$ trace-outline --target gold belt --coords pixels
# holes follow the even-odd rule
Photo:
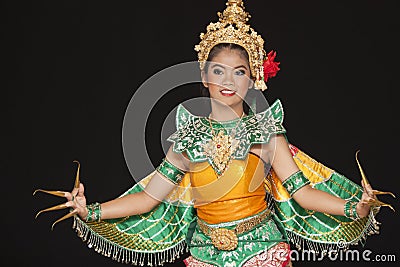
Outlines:
[[[235,250],[238,244],[238,239],[237,235],[239,235],[251,230],[258,225],[265,219],[270,215],[271,211],[267,209],[264,211],[249,219],[237,223],[234,229],[229,229],[221,227],[212,227],[206,224],[201,220],[197,221],[199,227],[202,232],[210,237],[213,244],[217,249],[222,250]]]

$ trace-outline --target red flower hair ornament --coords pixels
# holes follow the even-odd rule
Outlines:
[[[266,59],[264,60],[263,65],[263,73],[261,74],[264,81],[267,82],[269,78],[275,77],[277,73],[280,69],[279,66],[280,62],[275,62],[276,52],[272,50],[268,53],[268,54]]]

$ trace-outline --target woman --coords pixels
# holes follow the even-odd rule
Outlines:
[[[71,193],[57,192],[69,201],[58,208],[70,207],[72,211],[69,216],[77,214],[80,218],[75,217],[75,226],[80,236],[99,252],[118,260],[134,264],[143,263],[146,257],[150,264],[159,264],[176,259],[187,244],[192,255],[184,261],[189,266],[290,266],[289,241],[300,237],[316,244],[335,245],[337,241],[344,239],[346,245],[359,241],[373,225],[375,210],[369,207],[379,205],[370,186],[364,182],[363,190],[336,173],[315,162],[293,146],[289,145],[284,135],[282,106],[279,101],[263,112],[245,114],[243,100],[250,88],[266,90],[265,81],[276,74],[279,65],[273,61],[275,55],[271,52],[266,59],[262,38],[246,24],[248,16],[240,0],[229,0],[219,22],[210,24],[196,49],[198,51],[203,85],[208,90],[211,101],[211,112],[208,118],[194,116],[181,105],[177,112],[177,132],[168,139],[173,142],[162,164],[153,172],[121,197],[108,202],[87,205],[83,185],[77,181],[75,189]],[[275,199],[274,208],[265,199],[266,191]],[[322,227],[313,227],[320,223]],[[351,228],[351,234],[345,234]]]

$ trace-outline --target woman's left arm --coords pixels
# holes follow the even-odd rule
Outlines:
[[[313,188],[309,185],[305,185],[295,192],[292,196],[299,205],[306,209],[322,212],[334,215],[340,215],[344,216],[344,206],[347,201],[323,191]],[[278,135],[273,137],[263,150],[261,154],[264,159],[269,161],[278,177],[283,182],[292,175],[300,170],[299,169],[294,161],[286,140],[283,135]],[[368,184],[367,188],[363,183],[364,190],[361,201],[357,204],[356,211],[360,217],[364,217],[368,215],[371,207],[367,204],[369,200],[373,199],[372,189]]]

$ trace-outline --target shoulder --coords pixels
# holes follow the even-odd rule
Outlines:
[[[211,133],[207,120],[203,117],[194,115],[190,112],[181,104],[177,107],[176,118],[176,125],[177,131],[170,136],[167,140],[173,143],[173,151],[179,153],[185,152],[191,161],[204,161],[205,158],[202,152],[202,146],[203,142],[211,137]]]
[[[280,100],[276,100],[270,107],[263,111],[258,113],[252,114],[244,118],[242,125],[239,130],[235,138],[241,141],[239,147],[235,152],[235,157],[240,159],[246,157],[250,149],[253,145],[262,144],[267,144],[270,140],[272,136],[287,133],[283,125],[283,117],[284,115],[282,105]]]
[[[179,129],[190,123],[196,118],[199,117],[192,114],[181,104],[179,104],[177,109],[176,114],[175,120],[177,129]]]
[[[278,124],[282,124],[284,116],[284,113],[282,104],[280,100],[278,98],[271,106],[265,110],[261,112],[253,114],[251,114],[247,117],[246,121],[250,123],[255,123],[258,125],[264,125],[269,124],[273,125]]]

